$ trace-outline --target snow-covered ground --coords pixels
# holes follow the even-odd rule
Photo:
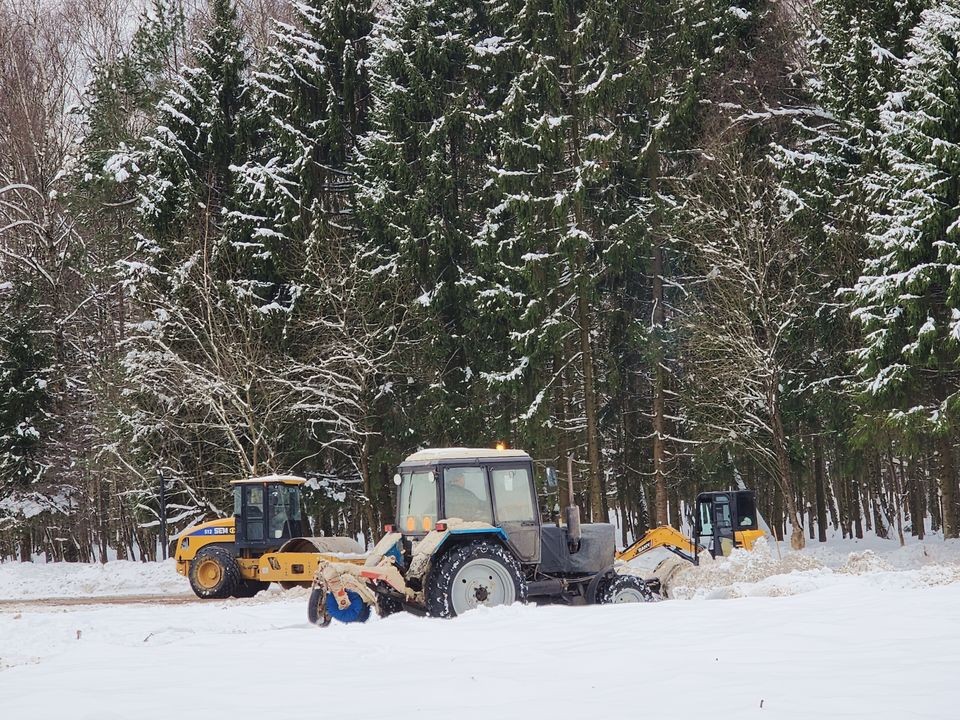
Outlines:
[[[204,714],[238,718],[502,718],[572,716],[599,718],[921,718],[956,718],[957,670],[960,666],[960,543],[935,540],[902,548],[886,541],[834,542],[795,556],[775,549],[706,566],[681,576],[684,600],[602,607],[510,607],[475,611],[450,622],[400,615],[359,625],[314,628],[305,622],[306,591],[273,592],[246,600],[146,604],[49,606],[22,597],[182,594],[190,592],[171,564],[109,563],[105,568],[4,564],[0,568],[0,717],[13,719],[146,720]]]

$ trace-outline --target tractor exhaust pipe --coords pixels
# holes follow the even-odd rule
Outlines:
[[[567,528],[567,542],[569,551],[572,555],[580,550],[581,536],[580,507],[574,502],[573,469],[573,455],[568,455],[568,494],[569,504],[565,509],[565,516]]]

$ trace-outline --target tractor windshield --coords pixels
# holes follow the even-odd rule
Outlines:
[[[401,482],[399,494],[399,506],[398,527],[401,532],[411,533],[428,532],[432,530],[437,518],[437,490],[434,473],[428,469],[401,472]]]

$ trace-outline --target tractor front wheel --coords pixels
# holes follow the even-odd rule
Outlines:
[[[599,604],[612,604],[642,602],[651,602],[657,600],[643,578],[635,575],[623,574],[616,574],[598,590],[597,596]]]
[[[201,549],[191,563],[189,571],[189,579],[191,587],[197,596],[204,599],[221,599],[230,597],[238,591],[242,581],[239,568],[234,558],[229,551],[224,548],[214,546]]]
[[[425,597],[428,614],[437,617],[453,617],[479,606],[495,606],[527,601],[527,586],[518,561],[505,547],[491,540],[482,540],[453,548],[436,561],[428,576],[425,586]]]

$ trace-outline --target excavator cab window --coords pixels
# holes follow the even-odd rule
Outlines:
[[[708,500],[700,500],[699,505],[699,519],[698,526],[699,530],[698,535],[702,538],[712,538],[713,528],[712,506],[712,501]],[[701,541],[700,545],[705,545]]]
[[[754,494],[749,491],[736,492],[736,530],[756,530],[758,527],[758,519]]]
[[[708,550],[715,557],[719,555],[728,555],[735,545],[734,536],[732,497],[730,493],[702,493],[697,499],[697,524],[696,541],[699,546]]]

